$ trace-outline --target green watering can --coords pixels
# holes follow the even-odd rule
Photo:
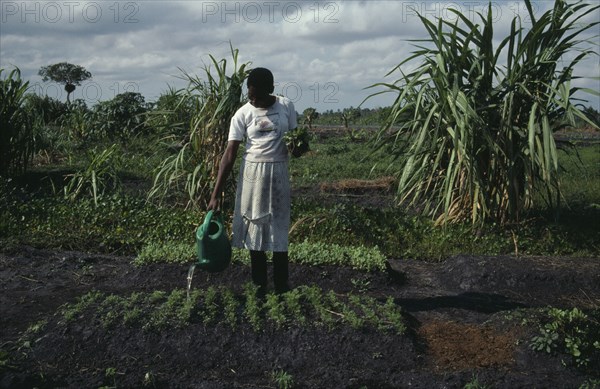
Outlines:
[[[207,214],[202,225],[200,225],[196,231],[196,248],[198,260],[196,266],[203,270],[210,272],[219,272],[225,270],[230,263],[232,251],[231,246],[226,233],[221,215],[215,217],[212,209]]]

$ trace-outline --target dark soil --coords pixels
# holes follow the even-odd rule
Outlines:
[[[206,325],[194,322],[184,327],[152,332],[125,326],[107,329],[98,323],[84,320],[64,322],[59,308],[92,290],[124,296],[136,291],[172,290],[186,287],[187,266],[168,264],[134,267],[131,262],[133,258],[37,249],[23,247],[0,255],[0,352],[0,388],[60,387],[77,388],[115,387],[120,388],[156,387],[173,388],[277,388],[272,372],[285,372],[293,378],[295,388],[461,388],[471,382],[494,388],[577,388],[583,383],[598,378],[593,368],[586,373],[562,362],[564,356],[533,352],[528,343],[538,328],[522,325],[519,315],[535,307],[598,308],[600,301],[600,267],[598,259],[489,257],[456,256],[441,263],[429,263],[390,259],[388,272],[366,273],[344,268],[289,265],[293,286],[314,284],[342,295],[349,293],[370,295],[380,301],[390,296],[402,309],[409,329],[403,334],[339,326],[332,330],[316,325],[293,325],[279,329],[267,326],[258,332],[243,323],[234,330],[224,324]],[[211,285],[231,288],[237,296],[242,296],[242,287],[250,278],[248,267],[234,263],[221,274],[196,273],[192,288],[205,288]],[[47,322],[40,331],[32,332],[30,326],[43,320]]]

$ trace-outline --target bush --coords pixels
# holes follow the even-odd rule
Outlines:
[[[58,100],[48,96],[41,97],[41,96],[34,94],[27,94],[25,101],[25,106],[26,110],[32,113],[35,117],[39,118],[44,125],[52,125],[60,123],[63,118],[69,111],[68,105]]]
[[[145,115],[148,110],[148,106],[145,102],[144,98],[140,93],[126,92],[116,96],[111,100],[102,102],[95,106],[94,113],[95,121],[101,124],[98,129],[103,135],[113,138],[113,137],[126,138],[135,135],[148,133],[148,128],[145,123]]]
[[[570,362],[579,368],[585,368],[597,365],[600,360],[600,341],[597,336],[600,332],[600,311],[591,312],[590,316],[577,308],[570,310],[565,310],[557,308],[549,308],[546,312],[547,317],[544,325],[540,327],[539,334],[531,339],[531,348],[537,351],[549,353],[560,353],[569,356]]]

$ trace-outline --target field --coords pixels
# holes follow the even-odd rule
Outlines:
[[[368,146],[369,132],[323,129],[314,132],[310,152],[290,162],[293,186],[290,280],[294,290],[283,295],[268,294],[264,301],[254,294],[246,253],[236,252],[233,264],[221,274],[196,272],[188,288],[188,269],[194,258],[192,233],[202,218],[201,211],[144,202],[144,196],[152,182],[149,167],[161,156],[149,155],[145,140],[123,152],[119,189],[107,190],[97,203],[88,195],[65,200],[60,190],[65,175],[80,171],[83,159],[38,165],[25,175],[2,184],[2,223],[0,227],[0,388],[154,388],[503,388],[528,387],[592,388],[600,386],[600,245],[600,202],[599,147],[595,138],[578,147],[580,163],[574,153],[562,154],[564,204],[560,217],[547,214],[543,207],[534,208],[519,225],[474,227],[461,223],[439,228],[416,210],[394,205],[395,176],[391,159],[382,152],[372,154]]]

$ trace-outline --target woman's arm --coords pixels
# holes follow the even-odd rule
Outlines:
[[[226,180],[233,168],[236,158],[238,149],[241,141],[229,141],[220,163],[216,181],[211,198],[207,207],[208,210],[219,210],[219,202]]]

